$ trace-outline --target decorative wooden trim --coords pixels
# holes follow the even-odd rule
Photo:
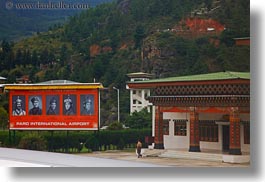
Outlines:
[[[173,107],[164,107],[160,110],[163,112],[173,112],[184,113],[188,112],[187,108]]]
[[[155,95],[159,96],[168,95],[168,96],[173,95],[249,95],[250,93],[250,85],[248,84],[213,84],[209,85],[181,85],[177,86],[175,85],[163,86],[159,86],[155,88]]]
[[[200,141],[214,142],[218,142],[218,124],[216,124],[217,120],[199,120],[199,125],[200,137]]]
[[[173,120],[174,122],[174,135],[177,136],[187,136],[187,121],[189,120],[185,120],[181,119],[183,120]]]
[[[173,119],[173,122],[180,123],[185,123],[189,121],[186,119]]]
[[[240,125],[239,108],[237,107],[230,107],[230,114],[229,118],[230,126],[230,140],[229,153],[235,155],[240,155],[243,153],[241,153],[240,136]]]
[[[189,146],[190,144],[189,151],[192,152],[200,152],[200,148],[199,133],[199,115],[196,111],[196,107],[190,107],[190,142]]]
[[[198,107],[197,112],[200,113],[218,113],[229,114],[229,112],[230,112],[228,107],[218,107],[213,106],[209,107]],[[174,106],[172,107],[162,107],[161,112],[165,112],[182,113],[186,113],[190,111],[187,107],[180,107]],[[242,114],[248,114],[250,113],[249,108],[245,107],[240,107],[239,112]]]
[[[230,106],[239,107],[237,106],[244,107],[250,107],[250,96],[248,95],[215,95],[203,96],[197,95],[199,96],[152,96],[147,98],[147,100],[155,105],[163,106],[167,107],[169,106],[188,107],[192,106],[203,107],[232,107]]]
[[[199,108],[198,111],[200,113],[228,113],[227,107],[208,107],[207,109],[203,109]]]
[[[156,150],[157,149],[159,149],[163,148],[164,144],[163,143],[163,113],[161,112],[161,108],[160,106],[156,106],[155,111],[155,135],[154,140]]]
[[[179,86],[196,85],[209,85],[216,84],[220,85],[231,84],[246,84],[250,85],[250,80],[248,79],[228,79],[226,80],[216,80],[198,81],[188,81],[164,82],[155,82],[143,83],[145,82],[139,83],[132,83],[134,82],[127,83],[127,85],[130,89],[135,88],[141,89],[144,88],[156,88],[160,86]]]

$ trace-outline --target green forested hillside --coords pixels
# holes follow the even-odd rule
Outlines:
[[[121,89],[121,105],[122,119],[129,111],[129,96],[125,86],[127,80],[126,73],[142,71],[155,74],[156,78],[182,75],[213,72],[226,70],[235,71],[250,71],[250,46],[235,46],[233,38],[250,36],[250,27],[249,1],[243,0],[186,0],[119,0],[112,3],[103,4],[72,17],[63,25],[54,27],[50,30],[20,41],[14,44],[3,41],[0,53],[0,75],[8,78],[9,82],[14,82],[16,78],[28,74],[32,82],[44,81],[54,79],[66,79],[81,82],[102,82],[105,87],[117,87]],[[195,27],[195,31],[190,33],[197,36],[181,36],[190,31],[188,26],[182,23],[187,18],[202,20],[212,19],[225,26],[225,30],[218,34],[203,34]],[[109,90],[102,96],[103,102],[102,116],[105,121],[116,120],[112,113],[117,103],[115,91]],[[182,27],[181,32],[173,27]]]
[[[45,8],[41,9],[20,9],[16,8],[16,6],[27,3],[28,3],[26,7],[30,5],[36,5],[39,3],[47,6],[49,2],[54,3],[54,4],[59,2],[68,3],[68,4],[72,3],[78,4],[85,3],[92,7],[93,7],[104,2],[109,2],[113,0],[74,0],[76,1],[68,0],[61,1],[59,0],[22,0],[24,1],[18,0],[5,0],[0,2],[0,40],[4,39],[11,41],[16,41],[20,40],[25,37],[29,37],[37,33],[47,31],[51,27],[57,24],[62,24],[66,22],[69,16],[72,16],[81,12],[82,9],[46,9]]]

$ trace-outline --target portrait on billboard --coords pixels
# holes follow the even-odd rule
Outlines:
[[[29,96],[29,115],[41,115],[42,113],[42,100],[41,96]]]
[[[63,114],[66,115],[76,115],[76,95],[63,95]]]
[[[12,115],[15,116],[22,116],[26,115],[25,106],[25,96],[19,95],[15,95],[17,96],[12,96]]]
[[[59,115],[59,96],[57,95],[47,95],[46,98],[46,115]]]
[[[94,95],[89,94],[87,95],[81,95],[80,100],[80,101],[81,107],[80,105],[81,111],[81,115],[94,115]]]

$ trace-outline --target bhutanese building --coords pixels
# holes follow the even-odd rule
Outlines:
[[[214,73],[195,75],[138,81],[131,81],[127,83],[127,88],[131,90],[150,89],[152,93],[146,98],[153,106],[153,127],[154,149],[165,149],[184,150],[192,152],[202,152],[206,150],[210,150],[224,152],[234,155],[239,155],[250,152],[250,73],[240,72],[220,72]]]

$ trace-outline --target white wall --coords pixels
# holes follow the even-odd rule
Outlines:
[[[189,128],[190,126],[188,121],[187,124],[187,136],[174,136],[174,123],[173,119],[188,119],[189,121],[189,115],[185,113],[180,113],[164,112],[163,115],[163,119],[170,119],[169,124],[169,135],[164,135],[164,145],[165,149],[184,149],[188,150],[189,148],[189,137],[190,135]]]

